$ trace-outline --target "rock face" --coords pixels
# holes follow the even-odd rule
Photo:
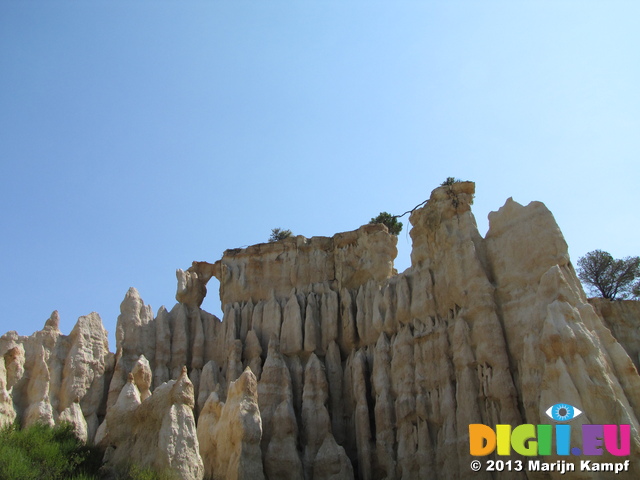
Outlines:
[[[210,395],[200,415],[197,433],[200,445],[200,452],[205,461],[205,478],[216,480],[260,480],[264,478],[260,445],[262,433],[262,426],[258,403],[257,380],[248,367],[230,386],[226,403],[221,403],[216,393]]]
[[[555,424],[545,413],[552,404],[569,403],[584,413],[571,422],[571,445],[582,445],[581,424],[630,425],[630,455],[624,458],[603,454],[597,461],[633,460],[619,478],[640,479],[640,398],[639,353],[640,302],[587,301],[571,264],[566,244],[550,212],[538,201],[523,207],[510,199],[489,217],[491,226],[485,238],[480,237],[471,209],[475,184],[464,181],[435,189],[425,206],[411,213],[412,266],[400,275],[393,270],[396,240],[382,225],[369,225],[330,237],[293,237],[279,242],[226,251],[216,263],[196,262],[186,271],[178,270],[177,304],[169,311],[162,306],[155,317],[133,288],[125,296],[118,321],[116,355],[107,352],[106,335],[96,314],[81,318],[69,337],[60,334],[55,313],[42,330],[27,338],[11,332],[0,337],[0,422],[73,422],[79,434],[105,448],[106,469],[116,470],[131,462],[177,473],[180,478],[352,479],[561,478],[559,473],[471,471],[469,425]],[[200,309],[210,279],[218,278],[224,318],[220,320]],[[568,478],[600,478],[598,472],[577,472]],[[549,462],[578,459],[554,455],[538,457]]]
[[[129,374],[128,380],[119,395],[116,403],[107,411],[107,415],[96,436],[96,444],[106,450],[107,469],[116,472],[132,463],[145,467],[150,467],[159,472],[173,471],[183,480],[199,480],[203,478],[204,468],[200,454],[193,411],[194,403],[194,391],[185,367],[178,379],[163,384],[155,390],[152,395],[143,400],[134,378],[134,374]]]
[[[24,426],[43,421],[51,425],[64,421],[71,422],[80,436],[86,440],[94,437],[101,417],[105,416],[106,402],[105,390],[113,370],[113,354],[109,354],[107,334],[97,313],[81,317],[69,336],[62,335],[58,328],[60,316],[54,311],[42,330],[29,337],[18,336],[14,331],[0,337],[0,347],[4,360],[0,373],[4,370],[6,376],[0,380],[0,408],[4,404],[2,400],[2,383],[11,395],[14,413]]]
[[[624,300],[612,301],[602,298],[593,298],[588,301],[604,321],[605,325],[628,354],[636,367],[640,372],[640,330],[639,326],[640,312],[640,302],[636,301]]]

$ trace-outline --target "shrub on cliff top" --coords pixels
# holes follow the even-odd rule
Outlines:
[[[390,233],[397,236],[402,231],[403,223],[398,221],[397,217],[393,216],[387,212],[382,212],[376,217],[371,219],[370,224],[375,224],[380,223],[386,225]]]
[[[463,181],[454,177],[447,177],[447,179],[441,183],[441,186],[448,186],[452,185],[456,183],[460,183]]]
[[[290,237],[292,234],[291,230],[287,230],[279,228],[276,228],[272,229],[271,234],[268,240],[269,243],[277,242],[277,241]]]

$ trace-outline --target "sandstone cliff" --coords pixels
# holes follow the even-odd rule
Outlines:
[[[589,302],[604,321],[605,325],[629,355],[635,366],[640,371],[640,301],[622,300],[612,301],[602,298],[590,298]]]
[[[331,237],[297,238],[226,251],[216,263],[196,262],[186,271],[178,270],[177,304],[169,311],[162,306],[155,317],[133,288],[126,293],[118,320],[116,354],[108,353],[106,335],[97,313],[81,318],[69,337],[59,333],[55,312],[42,330],[27,338],[10,332],[0,338],[0,422],[72,422],[83,437],[104,447],[107,465],[113,468],[128,461],[177,472],[181,478],[351,479],[560,478],[560,473],[471,471],[468,424],[551,424],[545,412],[550,405],[565,401],[585,412],[571,424],[631,424],[631,467],[618,478],[640,478],[638,342],[638,303],[611,305],[587,301],[569,259],[567,246],[550,212],[538,201],[524,207],[509,199],[500,210],[490,215],[490,231],[482,239],[471,211],[475,184],[463,182],[435,189],[425,206],[411,213],[412,267],[399,275],[393,270],[396,238],[379,225],[369,225]],[[219,279],[223,320],[200,309],[210,279]],[[600,478],[598,473],[577,472],[564,478]],[[579,428],[572,429],[572,444],[579,444]]]

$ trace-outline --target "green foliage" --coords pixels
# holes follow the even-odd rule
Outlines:
[[[462,183],[463,181],[454,177],[447,177],[447,179],[441,183],[440,187],[448,187],[447,192],[448,196],[451,198],[453,206],[456,208],[459,206],[459,202],[458,193],[452,188],[453,184]],[[469,204],[473,204],[473,194],[468,200]]]
[[[101,455],[98,450],[86,446],[76,437],[72,425],[64,424],[53,428],[47,425],[37,424],[25,429],[20,429],[15,425],[6,426],[0,430],[0,478],[4,479],[21,480],[58,479],[85,480],[96,479],[97,472],[100,465]]]
[[[157,472],[150,468],[143,468],[137,465],[131,465],[123,471],[116,473],[116,480],[178,480],[178,477],[174,473],[169,470],[166,470],[161,472]]]
[[[10,425],[0,429],[0,480],[50,480],[97,480],[103,476],[100,472],[102,453],[97,448],[84,445],[76,436],[72,425],[67,423],[53,428],[47,425],[37,424],[21,430],[17,425]],[[111,472],[116,480],[177,480],[176,474],[169,470],[157,472],[149,468],[143,468],[132,464],[120,471]]]
[[[632,296],[640,296],[640,257],[628,257],[624,259],[615,259],[607,252],[600,250],[594,250],[579,259],[577,263],[578,267],[577,271],[580,279],[592,292],[608,299],[623,299]]]
[[[272,229],[271,234],[268,240],[269,243],[277,242],[277,241],[290,237],[292,234],[291,230],[286,230],[279,228],[276,228]]]
[[[445,181],[441,183],[441,186],[450,186],[456,183],[458,183],[462,182],[461,180],[454,177],[447,177],[447,179]]]
[[[402,231],[403,223],[398,221],[396,217],[386,212],[382,212],[376,217],[371,219],[370,224],[376,224],[380,223],[386,225],[390,233],[397,236]]]

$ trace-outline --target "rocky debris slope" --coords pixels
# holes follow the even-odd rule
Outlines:
[[[578,425],[590,423],[631,425],[631,459],[639,456],[640,379],[638,375],[637,304],[589,305],[570,262],[567,246],[550,212],[538,201],[524,207],[509,199],[500,210],[490,215],[490,231],[482,239],[471,211],[475,184],[462,182],[435,189],[426,205],[411,214],[412,266],[400,275],[393,270],[396,239],[378,224],[329,237],[293,237],[279,242],[226,251],[216,263],[196,262],[186,271],[178,270],[177,304],[169,311],[162,306],[155,317],[133,288],[125,296],[117,326],[115,355],[107,352],[106,335],[97,315],[83,316],[69,338],[59,333],[55,314],[42,331],[25,338],[10,332],[0,339],[0,420],[7,422],[17,417],[22,423],[72,421],[80,433],[105,448],[107,465],[115,468],[129,461],[178,472],[181,478],[351,479],[560,478],[560,474],[471,472],[468,424],[551,424],[544,411],[557,402],[571,403],[585,413],[572,422],[572,445],[581,444]],[[219,279],[223,321],[200,309],[210,279]],[[639,478],[640,467],[635,461],[625,478]],[[599,478],[583,472],[579,478]],[[550,455],[548,462],[565,458]]]

